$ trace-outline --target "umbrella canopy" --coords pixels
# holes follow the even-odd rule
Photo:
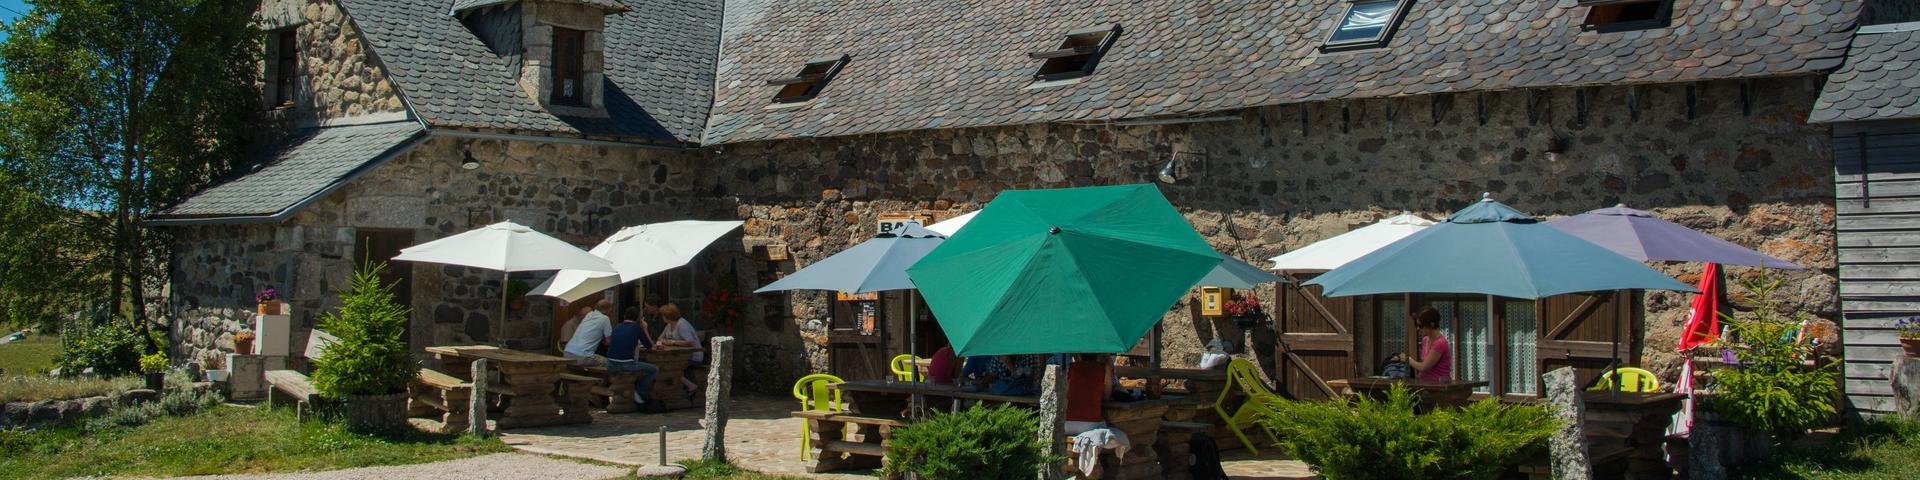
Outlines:
[[[1272,258],[1272,269],[1287,272],[1311,272],[1332,270],[1374,251],[1434,225],[1435,222],[1410,213],[1404,213],[1355,230],[1317,242]]]
[[[945,237],[926,228],[910,225],[897,234],[883,234],[799,270],[755,291],[761,293],[794,290],[823,290],[856,293],[912,289],[916,287],[907,275],[907,269],[944,242]]]
[[[1648,212],[1618,205],[1614,207],[1594,210],[1582,214],[1547,222],[1548,225],[1606,248],[1626,257],[1642,261],[1666,261],[1699,262],[1800,270],[1804,267],[1782,260],[1656,217]]]
[[[1491,199],[1485,199],[1450,216],[1447,221],[1419,232],[1315,278],[1306,284],[1324,286],[1327,297],[1406,292],[1472,293],[1534,299],[1565,293],[1627,289],[1656,289],[1692,292],[1698,291],[1638,262],[1538,222],[1526,215]]]
[[[1220,263],[1195,285],[1199,286],[1222,287],[1238,289],[1250,289],[1260,284],[1278,282],[1284,279],[1260,268],[1230,257],[1223,256]]]
[[[1130,349],[1164,315],[1167,309],[1222,260],[1153,185],[1117,186],[1002,192],[967,225],[964,235],[956,235],[907,270],[960,355],[1121,352]]]
[[[531,291],[528,295],[545,295],[572,302],[626,282],[685,265],[713,242],[742,225],[741,221],[706,221],[684,220],[634,226],[623,228],[595,247],[589,252],[610,262],[617,274],[586,270],[563,270]]]
[[[975,217],[980,212],[978,210],[964,214],[942,221],[926,227],[927,229],[944,236],[951,237]]]
[[[573,269],[612,273],[616,270],[608,261],[563,241],[533,230],[528,227],[509,221],[494,224],[403,249],[394,260],[459,265],[505,272]]]

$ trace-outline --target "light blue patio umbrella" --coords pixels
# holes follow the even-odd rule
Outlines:
[[[945,236],[916,225],[909,225],[896,234],[883,234],[801,269],[755,291],[759,293],[798,290],[821,290],[854,293],[864,293],[894,290],[911,290],[916,288],[906,273],[907,269],[945,241]],[[910,303],[908,307],[909,353],[917,358],[917,322],[912,318],[916,307]],[[914,368],[912,378],[916,383],[919,379],[918,370]]]
[[[1222,254],[1222,262],[1198,282],[1195,286],[1221,287],[1237,289],[1248,289],[1255,288],[1258,284],[1281,282],[1283,278],[1259,267],[1241,261]]]
[[[1322,285],[1326,296],[1350,296],[1389,293],[1475,293],[1531,300],[1566,293],[1631,289],[1649,289],[1698,292],[1693,288],[1627,257],[1547,225],[1488,197],[1453,214],[1444,222],[1404,238],[1313,279],[1305,285]]]

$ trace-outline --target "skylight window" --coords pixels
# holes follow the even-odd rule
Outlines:
[[[1384,47],[1391,38],[1401,17],[1413,0],[1354,0],[1346,9],[1322,46],[1322,51],[1333,51]]]
[[[795,103],[810,100],[817,96],[850,59],[847,54],[835,57],[822,57],[807,61],[799,73],[793,77],[768,81],[768,84],[781,87],[772,100],[776,103]]]
[[[1671,15],[1671,0],[1580,0],[1578,5],[1589,7],[1588,13],[1582,24],[1582,28],[1589,31],[1608,32],[1662,28],[1668,25]]]
[[[1096,68],[1100,59],[1112,45],[1121,32],[1121,27],[1117,24],[1111,26],[1086,29],[1068,33],[1057,49],[1028,53],[1029,57],[1043,61],[1034,74],[1036,81],[1051,81],[1071,79],[1091,75]]]

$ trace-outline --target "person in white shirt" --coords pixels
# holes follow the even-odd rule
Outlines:
[[[655,343],[660,346],[701,348],[699,336],[691,323],[683,317],[677,305],[668,303],[658,308],[658,315],[664,320],[665,325],[661,334]],[[677,379],[681,384],[690,393],[697,390],[697,386],[683,375]],[[691,357],[691,364],[696,365],[703,364],[705,359],[703,351],[696,351]]]
[[[586,312],[563,351],[563,356],[581,366],[598,366],[605,365],[605,358],[595,353],[600,346],[608,341],[612,331],[610,318],[606,312],[612,310],[612,301],[603,298],[590,309],[583,307]]]

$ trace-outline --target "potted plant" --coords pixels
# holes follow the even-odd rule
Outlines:
[[[154,353],[154,354],[142,356],[139,361],[140,370],[145,375],[145,385],[148,389],[157,391],[163,389],[165,370],[168,365],[168,358],[165,353]]]
[[[1920,316],[1915,316],[1902,319],[1895,323],[1895,327],[1898,332],[1900,343],[1906,356],[1920,358]]]
[[[251,331],[247,330],[243,330],[232,336],[232,340],[235,347],[235,353],[244,355],[253,353],[253,342],[257,336]]]
[[[523,279],[511,279],[507,285],[508,305],[510,311],[517,312],[523,311],[528,305],[526,297],[531,288]]]
[[[379,273],[386,265],[376,263],[365,265],[353,274],[350,291],[341,296],[342,306],[319,319],[319,328],[336,336],[335,342],[323,347],[313,362],[312,382],[324,396],[345,401],[348,428],[360,431],[378,431],[400,428],[406,425],[406,388],[419,372],[419,364],[411,355],[403,338],[408,325],[408,309],[395,301],[391,284],[382,284]]]
[[[270,287],[256,293],[256,300],[258,304],[257,311],[259,315],[286,315],[285,304],[279,300],[277,291]]]
[[[1224,309],[1233,320],[1236,325],[1242,329],[1249,328],[1266,319],[1266,314],[1257,297],[1251,294],[1242,296],[1236,295],[1234,300],[1224,305]]]

